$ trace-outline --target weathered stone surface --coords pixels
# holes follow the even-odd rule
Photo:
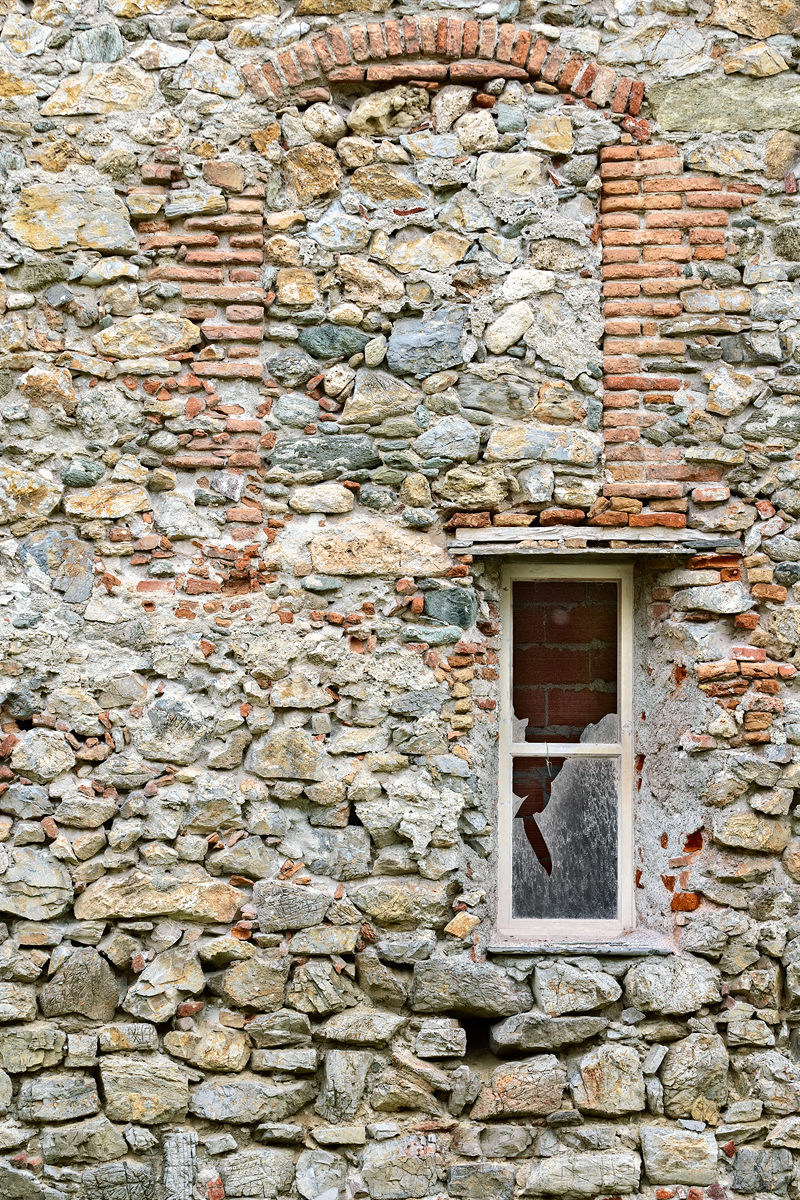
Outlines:
[[[498,1067],[492,1074],[490,1083],[484,1087],[471,1111],[471,1119],[476,1120],[502,1116],[545,1115],[555,1111],[560,1107],[567,1080],[566,1072],[554,1055],[539,1055],[532,1058]]]
[[[356,575],[382,575],[398,577],[405,575],[442,575],[449,568],[449,560],[444,551],[421,535],[401,531],[382,521],[374,520],[355,524],[340,532],[320,534],[311,539],[310,550],[314,569],[322,574],[351,576]]]
[[[642,1163],[638,1155],[628,1152],[573,1152],[535,1161],[521,1168],[517,1176],[523,1195],[537,1195],[576,1197],[609,1194],[625,1195],[637,1191]]]
[[[54,1066],[62,1060],[66,1043],[66,1034],[59,1030],[56,1024],[36,1022],[27,1026],[0,1030],[0,1068],[10,1073],[21,1073]]]
[[[669,1014],[691,1013],[706,1004],[718,1002],[720,995],[720,982],[718,970],[706,962],[690,957],[669,957],[649,960],[634,965],[625,977],[625,999],[628,1006],[637,1008],[645,1012],[659,1012]]]
[[[190,1112],[206,1120],[229,1122],[233,1124],[251,1124],[256,1121],[282,1121],[296,1112],[313,1098],[316,1090],[312,1082],[305,1080],[284,1084],[270,1084],[246,1075],[240,1075],[235,1078],[210,1078],[193,1089],[189,1105]]]
[[[76,900],[75,913],[79,921],[114,917],[125,918],[143,918],[162,916],[204,923],[230,922],[246,895],[228,883],[213,879],[200,869],[195,868],[187,879],[163,873],[151,874],[136,870],[117,876],[108,876],[91,885]]]
[[[412,1010],[426,1012],[457,1011],[480,1017],[498,1017],[527,1010],[533,1002],[528,987],[518,983],[500,969],[485,963],[475,963],[468,959],[444,958],[416,964],[409,1002]]]
[[[87,1162],[104,1162],[123,1157],[127,1152],[127,1146],[123,1137],[107,1117],[101,1115],[72,1125],[65,1125],[42,1131],[42,1151],[47,1163]]]
[[[137,244],[126,207],[111,189],[97,187],[74,191],[44,183],[37,183],[23,187],[18,200],[6,218],[6,226],[9,232],[21,242],[35,250],[63,249],[70,245],[109,252],[133,252]]]
[[[578,1062],[569,1082],[574,1105],[579,1110],[595,1114],[613,1115],[644,1110],[645,1104],[645,1083],[638,1055],[632,1047],[610,1045],[597,1048],[584,1055]]]
[[[664,1087],[664,1108],[667,1115],[675,1118],[690,1115],[696,1102],[702,1098],[719,1109],[727,1098],[728,1055],[722,1038],[714,1034],[696,1033],[672,1044],[669,1048],[660,1072],[661,1081]]]
[[[101,1058],[99,1068],[101,1084],[105,1100],[105,1114],[112,1121],[151,1125],[156,1125],[184,1120],[186,1115],[189,1096],[186,1072],[165,1056],[157,1054],[141,1058],[115,1054]]]
[[[435,1193],[439,1179],[439,1165],[434,1147],[428,1145],[422,1136],[413,1134],[369,1144],[364,1150],[361,1160],[362,1174],[372,1200],[404,1200],[423,1197]]]
[[[259,957],[253,957],[231,965],[226,971],[222,983],[224,997],[232,1004],[241,1006],[259,1012],[271,1012],[282,1008],[284,989],[289,969],[289,961],[285,958],[272,959]]]
[[[37,473],[21,470],[5,462],[0,469],[0,524],[7,524],[20,518],[46,517],[57,507],[64,489]]]
[[[197,326],[190,321],[180,317],[162,314],[152,316],[140,315],[131,317],[115,324],[98,334],[93,340],[98,352],[122,359],[142,357],[150,355],[175,353],[186,350],[199,341],[201,336]]]
[[[18,1111],[21,1119],[38,1123],[71,1120],[96,1113],[101,1109],[95,1080],[88,1074],[73,1072],[63,1072],[56,1074],[43,1074],[24,1079],[21,1084],[18,1099]]]
[[[220,1167],[220,1175],[227,1197],[273,1197],[277,1194],[284,1194],[291,1186],[294,1174],[294,1154],[290,1149],[267,1148],[243,1152],[223,1161]]]
[[[326,1052],[324,1062],[324,1083],[315,1105],[315,1111],[328,1121],[339,1122],[350,1120],[357,1112],[364,1090],[367,1074],[375,1056],[370,1051],[347,1049],[333,1049]]]
[[[72,901],[72,884],[68,871],[46,851],[27,847],[16,848],[8,855],[8,867],[0,877],[0,912],[11,914],[34,921],[46,921],[65,912]]]
[[[316,889],[274,881],[264,881],[255,884],[253,897],[259,916],[260,927],[264,932],[300,929],[322,922],[332,900],[328,895]]]
[[[796,132],[800,127],[800,122],[786,115],[791,111],[800,85],[788,75],[782,74],[763,80],[752,80],[735,76],[713,80],[687,80],[657,83],[650,90],[650,99],[655,115],[664,131],[691,130],[699,133],[720,132],[735,132],[743,127],[742,117],[748,130],[788,129]]]
[[[211,1071],[226,1072],[237,1072],[244,1069],[250,1057],[250,1048],[245,1034],[234,1030],[220,1028],[201,1031],[171,1031],[164,1036],[164,1048],[174,1057],[186,1060],[195,1066]]]
[[[161,1023],[174,1016],[180,1002],[201,992],[206,984],[202,970],[192,947],[171,949],[155,957],[141,973],[135,983],[129,988],[122,1006],[126,1012],[144,1021]]]
[[[656,1185],[682,1183],[701,1187],[714,1182],[717,1178],[717,1141],[712,1131],[698,1133],[680,1129],[643,1126],[641,1132],[641,1141],[645,1172],[650,1183]]]
[[[387,356],[388,365],[393,371],[424,377],[456,365],[463,361],[460,345],[466,314],[462,307],[440,308],[426,320],[411,318],[395,322],[389,341]]]
[[[613,977],[604,972],[583,969],[555,959],[545,965],[537,966],[534,975],[533,991],[538,1005],[548,1016],[555,1017],[571,1012],[590,1011],[619,998],[622,989]]]
[[[520,1050],[557,1050],[563,1046],[581,1042],[597,1035],[606,1028],[608,1023],[605,1018],[588,1016],[566,1017],[551,1017],[537,1009],[508,1018],[492,1027],[490,1033],[491,1047],[495,1053],[502,1054]]]
[[[395,1013],[385,1012],[374,1008],[364,1009],[360,1008],[331,1016],[321,1027],[321,1035],[328,1040],[352,1044],[382,1047],[390,1043],[394,1035],[405,1024],[405,1019]]]
[[[78,1014],[97,1021],[110,1021],[114,1014],[118,999],[118,987],[113,971],[107,962],[92,947],[74,949],[65,963],[40,993],[40,1003],[44,1016],[49,1017]]]

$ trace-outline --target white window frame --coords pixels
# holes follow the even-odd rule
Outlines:
[[[531,564],[508,564],[503,568],[501,610],[502,647],[499,740],[500,759],[498,808],[499,866],[497,932],[502,938],[531,941],[604,941],[621,935],[635,926],[633,835],[633,566],[623,563],[618,565],[539,562]],[[618,903],[616,919],[512,919],[512,834],[515,802],[512,798],[513,758],[540,758],[547,757],[614,757],[619,763],[618,822]],[[513,741],[513,582],[529,580],[566,580],[616,582],[618,586],[618,666],[617,681],[619,741],[611,744],[579,743],[519,743]]]

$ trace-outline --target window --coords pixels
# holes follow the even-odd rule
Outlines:
[[[632,567],[535,564],[505,568],[503,584],[504,659],[500,733],[500,778],[498,828],[500,842],[499,933],[523,939],[598,940],[615,936],[633,926],[632,799]]]

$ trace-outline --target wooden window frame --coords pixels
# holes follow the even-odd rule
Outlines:
[[[499,868],[497,930],[502,938],[530,941],[599,942],[618,937],[635,927],[633,828],[633,565],[623,563],[616,565],[545,562],[530,564],[507,564],[502,571],[501,626],[502,632],[499,740],[498,849]],[[618,898],[616,919],[512,919],[512,827],[514,802],[511,798],[513,759],[549,757],[590,757],[617,758],[619,765],[618,820]],[[513,582],[534,580],[571,580],[618,583],[618,716],[619,742],[609,744],[579,743],[514,743],[513,738]]]

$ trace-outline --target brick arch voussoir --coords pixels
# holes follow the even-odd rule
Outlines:
[[[547,41],[521,26],[453,17],[408,16],[401,18],[331,26],[323,33],[313,34],[259,63],[248,63],[243,69],[244,80],[258,101],[286,101],[298,90],[325,82],[338,85],[379,84],[410,82],[484,84],[496,78],[546,82],[568,97],[636,119],[645,95],[644,83]],[[639,139],[646,130],[630,129]]]

